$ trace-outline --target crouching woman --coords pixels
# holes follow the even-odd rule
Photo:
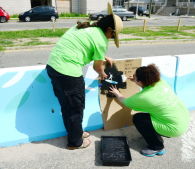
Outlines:
[[[169,137],[176,137],[181,135],[187,131],[189,124],[189,113],[187,109],[177,96],[175,94],[166,82],[160,79],[160,73],[157,67],[153,64],[137,68],[134,75],[129,79],[142,88],[142,90],[129,98],[125,98],[114,86],[110,88],[110,92],[114,94],[120,102],[131,109],[141,112],[133,115],[133,121],[137,129],[143,137],[148,145],[145,149],[141,150],[141,153],[146,156],[164,155],[165,151],[162,136]]]

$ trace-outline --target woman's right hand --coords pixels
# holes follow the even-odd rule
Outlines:
[[[104,72],[103,72],[99,74],[100,80],[103,80],[107,78],[109,76]]]
[[[135,81],[134,77],[135,76],[131,75],[127,78],[133,82]]]
[[[102,60],[95,60],[93,66],[94,70],[98,73],[101,80],[103,80],[108,77],[107,75],[104,71],[104,61]]]

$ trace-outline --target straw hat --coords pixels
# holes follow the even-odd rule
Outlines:
[[[122,31],[123,27],[123,23],[120,17],[114,14],[112,8],[111,4],[108,2],[108,15],[113,15],[114,22],[115,26],[115,40],[114,38],[115,44],[118,48],[119,46],[119,35],[118,34]]]

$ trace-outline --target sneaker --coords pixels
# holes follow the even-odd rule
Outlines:
[[[147,148],[142,150],[141,149],[141,154],[145,156],[152,157],[156,155],[160,156],[164,154],[165,154],[165,150],[164,149],[158,150],[152,150]]]
[[[90,146],[91,142],[89,139],[84,139],[82,145],[78,147],[67,146],[67,149],[71,150],[80,149],[86,148]]]

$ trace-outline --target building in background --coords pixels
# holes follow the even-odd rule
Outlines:
[[[116,5],[123,6],[127,9],[132,6],[140,6],[149,9],[150,3],[152,10],[151,8],[152,13],[162,15],[195,15],[195,0],[113,0],[113,4]]]
[[[23,12],[29,10],[34,7],[44,5],[53,6],[57,8],[58,13],[71,13],[69,12],[75,13],[79,13],[86,14],[94,12],[98,12],[103,10],[107,8],[107,4],[109,1],[112,5],[113,1],[114,0],[0,0],[0,6],[7,11],[10,15],[22,13]]]
[[[60,13],[70,13],[71,11],[71,0],[56,0],[56,8],[59,14]]]
[[[34,7],[37,6],[45,5],[54,6],[55,8],[56,4],[56,0],[0,0],[0,6],[7,11],[10,15],[17,14],[18,14],[25,11],[29,10]]]
[[[107,4],[109,1],[112,5],[113,1],[114,0],[71,0],[71,12],[76,13],[88,14],[90,13],[99,12],[103,10],[106,10],[107,8]]]
[[[161,15],[195,15],[195,0],[0,0],[0,6],[4,9],[11,15],[20,13],[29,10],[34,7],[37,6],[43,5],[47,5],[56,7],[58,13],[79,13],[86,14],[95,12],[99,12],[106,9],[107,5],[108,1],[109,2],[115,6],[122,6],[126,8],[127,10],[131,6],[141,6],[145,8],[149,9],[150,3],[152,8],[152,13],[158,14]]]
[[[178,11],[178,14],[181,15],[186,15],[184,14],[188,15],[192,15],[195,16],[195,0],[177,0],[176,5],[176,11]]]

